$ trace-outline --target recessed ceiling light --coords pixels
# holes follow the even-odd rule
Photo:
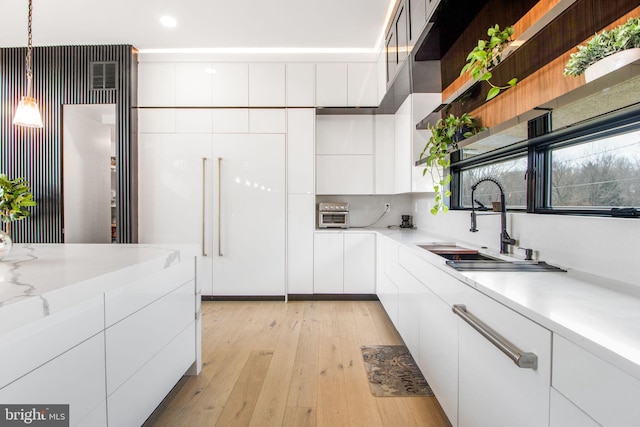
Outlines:
[[[160,19],[161,24],[166,27],[171,28],[173,28],[177,26],[177,22],[175,18],[168,16],[162,16]]]

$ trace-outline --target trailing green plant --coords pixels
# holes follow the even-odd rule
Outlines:
[[[460,75],[467,73],[476,81],[486,81],[491,87],[486,98],[487,101],[497,96],[500,92],[516,85],[518,80],[514,78],[510,80],[504,85],[500,86],[495,84],[491,81],[493,77],[491,70],[502,61],[502,54],[505,48],[511,40],[510,39],[514,32],[513,27],[507,26],[501,31],[499,25],[497,24],[487,30],[488,40],[478,40],[477,46],[468,54],[465,65],[462,69]]]
[[[458,148],[458,142],[475,134],[485,129],[480,127],[479,122],[467,113],[463,113],[460,117],[450,114],[437,120],[435,124],[428,124],[427,128],[432,134],[420,155],[420,159],[425,159],[425,167],[423,171],[423,176],[430,173],[434,185],[435,203],[430,212],[435,216],[439,211],[448,212],[448,207],[444,204],[445,197],[450,197],[451,193],[446,187],[451,181],[451,174],[445,171],[450,165],[450,153]]]
[[[30,211],[27,209],[37,204],[33,199],[29,184],[24,178],[9,179],[6,174],[0,174],[0,219],[5,225],[7,234],[9,231],[9,226],[11,222],[25,219],[30,216]]]
[[[577,52],[572,53],[569,60],[566,65],[563,74],[566,76],[580,76],[591,65],[606,57],[621,51],[633,48],[640,48],[640,18],[630,18],[626,23],[614,28],[610,30],[605,30],[599,34],[596,33],[586,44],[577,46]]]

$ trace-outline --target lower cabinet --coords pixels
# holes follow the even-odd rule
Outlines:
[[[432,388],[440,404],[454,427],[546,426],[549,422],[549,409],[551,370],[551,332],[465,284],[391,239],[380,236],[378,254],[378,296]],[[513,347],[516,352],[534,353],[537,357],[537,366],[519,367],[496,346],[498,342]],[[472,327],[467,321],[478,320],[482,333]],[[495,335],[496,343],[491,342],[486,336]],[[452,308],[456,306],[463,316],[455,314]],[[391,285],[395,286],[395,302],[393,298]]]
[[[459,398],[458,427],[488,426],[497,427],[527,426],[534,427],[547,426],[549,421],[549,400],[551,373],[551,332],[543,328],[508,308],[476,291],[470,295],[465,312],[460,313],[465,317],[459,320],[459,353],[458,357],[459,371]],[[496,346],[501,345],[512,347],[515,357],[516,353],[532,353],[537,360],[537,366],[527,365],[520,367]],[[470,322],[480,321],[479,331],[470,326]]]
[[[588,426],[595,425],[622,427],[638,426],[640,415],[640,407],[638,403],[640,396],[640,380],[632,376],[579,346],[554,333],[553,338],[553,369],[552,386],[560,395],[551,401],[552,426]],[[573,424],[561,424],[570,419]],[[580,420],[588,420],[583,423],[577,424]]]
[[[357,294],[374,294],[376,285],[375,270],[376,238],[375,233],[357,232],[316,232],[314,238],[314,293],[321,294],[334,293]]]
[[[107,425],[107,419],[105,401],[105,381],[104,368],[105,364],[104,341],[104,333],[99,333],[48,362],[0,390],[0,403],[5,404],[33,405],[52,404],[69,404],[69,425],[98,427]]]

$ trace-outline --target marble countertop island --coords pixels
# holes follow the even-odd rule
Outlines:
[[[195,256],[194,248],[187,246],[171,246],[131,244],[16,244],[10,253],[0,261],[0,334],[68,308],[148,275]]]

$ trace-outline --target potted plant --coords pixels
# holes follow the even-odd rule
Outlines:
[[[579,45],[576,52],[571,54],[564,71],[564,76],[578,76],[584,73],[587,82],[591,81],[634,61],[640,59],[640,18],[631,18],[626,23],[614,28],[595,35],[584,45]]]
[[[486,81],[491,87],[486,98],[487,101],[498,95],[501,91],[517,85],[517,78],[510,79],[505,85],[501,86],[494,84],[491,80],[493,77],[491,70],[501,62],[504,50],[510,41],[514,31],[513,27],[507,26],[502,32],[497,24],[487,30],[489,40],[478,40],[477,46],[468,54],[466,64],[462,69],[460,75],[467,73],[476,81]]]
[[[451,173],[443,173],[450,165],[450,153],[458,148],[458,142],[475,134],[483,130],[476,119],[464,112],[460,117],[453,114],[449,114],[444,118],[438,119],[434,125],[428,124],[427,128],[432,134],[420,155],[420,159],[425,159],[425,167],[423,171],[423,177],[428,172],[430,173],[434,184],[435,198],[435,204],[431,209],[431,213],[435,215],[441,210],[446,213],[449,209],[444,203],[444,197],[449,197],[452,193],[448,190],[442,192],[446,185],[451,182]]]
[[[12,246],[12,241],[10,235],[10,226],[11,222],[26,219],[30,214],[28,208],[36,205],[28,183],[24,178],[9,179],[6,174],[0,174],[0,219],[5,226],[5,230],[0,229],[0,259],[9,252]]]

